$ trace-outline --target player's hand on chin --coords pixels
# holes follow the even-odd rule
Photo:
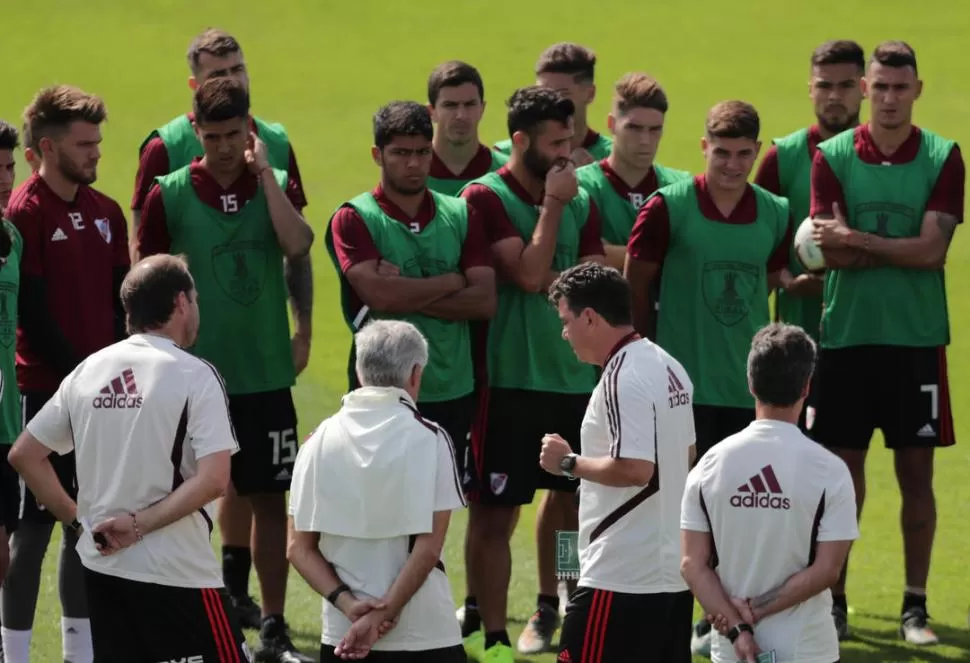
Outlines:
[[[578,185],[576,177],[574,164],[569,159],[562,159],[554,164],[546,174],[545,183],[545,195],[555,199],[564,205],[578,194]]]
[[[545,470],[555,475],[562,475],[561,464],[563,458],[572,451],[570,446],[562,437],[557,434],[547,434],[542,439],[542,448],[540,454],[540,466]]]

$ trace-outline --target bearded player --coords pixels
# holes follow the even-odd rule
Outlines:
[[[612,149],[612,140],[590,128],[588,124],[588,109],[595,99],[596,89],[594,81],[596,58],[594,51],[575,43],[563,42],[551,46],[541,53],[536,65],[536,84],[556,90],[575,104],[574,135],[571,141],[571,159],[577,168],[607,157]],[[495,150],[510,156],[513,142],[508,139],[496,143]]]
[[[579,428],[597,376],[591,366],[581,364],[562,335],[557,313],[543,295],[560,271],[584,261],[604,262],[598,211],[585,192],[579,189],[569,157],[573,132],[573,103],[555,90],[538,86],[517,90],[508,101],[508,128],[514,146],[508,165],[469,184],[461,194],[483,218],[499,278],[497,311],[489,326],[486,400],[471,438],[480,487],[472,502],[469,523],[470,546],[482,551],[469,561],[483,567],[469,570],[479,581],[478,610],[484,629],[486,663],[510,663],[514,657],[506,630],[507,596],[511,570],[510,538],[517,507],[531,503],[537,490],[548,489],[539,506],[536,529],[539,588],[537,608],[518,643],[519,651],[534,653],[547,649],[560,622],[555,571],[555,531],[577,528],[576,482],[544,473],[535,462],[543,435],[553,431],[572,441],[579,440]],[[470,613],[466,608],[464,635],[472,635]]]
[[[207,80],[195,92],[193,121],[205,156],[158,180],[148,195],[134,247],[137,256],[159,253],[185,253],[200,297],[201,327],[192,352],[214,364],[226,382],[230,414],[241,450],[232,458],[232,481],[238,494],[251,503],[254,517],[254,559],[263,599],[258,661],[300,663],[313,660],[297,651],[289,637],[284,617],[288,565],[285,555],[286,527],[285,502],[297,450],[297,421],[291,390],[302,359],[292,346],[286,308],[284,262],[307,255],[314,234],[297,209],[298,191],[285,172],[269,165],[268,146],[249,129],[249,94],[240,81],[225,77]]]
[[[869,60],[865,83],[871,106],[871,121],[820,144],[813,160],[811,178],[811,212],[827,265],[817,381],[819,390],[812,436],[845,460],[853,477],[859,513],[865,497],[865,460],[874,429],[881,429],[887,447],[893,450],[902,501],[901,516],[905,570],[905,585],[900,618],[900,634],[909,644],[934,645],[939,640],[928,624],[926,591],[936,523],[933,471],[935,449],[955,444],[945,350],[950,340],[944,269],[952,236],[963,217],[965,166],[957,144],[913,123],[913,107],[922,92],[914,50],[902,41],[880,43]],[[837,629],[846,633],[845,573],[833,589]]]
[[[240,500],[231,484],[226,496],[220,502],[218,517],[222,541],[223,570],[225,586],[244,628],[261,628],[261,609],[249,595],[248,586],[252,560],[250,548],[252,512],[247,500]],[[178,170],[204,154],[192,123],[192,112],[179,116],[151,132],[141,147],[132,203],[134,229],[139,226],[145,199],[156,178]],[[247,66],[240,44],[233,36],[219,29],[207,29],[194,39],[188,50],[187,59],[190,70],[188,86],[193,91],[207,80],[217,77],[230,77],[242,83],[248,91],[250,84]],[[286,261],[286,283],[296,328],[292,341],[294,353],[299,359],[297,372],[302,371],[308,359],[312,334],[313,279],[310,256]],[[295,156],[284,127],[253,117],[252,128],[267,147],[269,164],[274,168],[286,171],[295,206],[300,213],[307,205]]]
[[[447,195],[455,195],[466,183],[501,167],[507,160],[506,156],[483,145],[479,139],[478,128],[485,110],[484,87],[480,72],[474,67],[461,61],[448,61],[435,68],[428,79],[428,107],[433,121],[437,126],[433,139],[433,149],[427,186],[433,191]]]

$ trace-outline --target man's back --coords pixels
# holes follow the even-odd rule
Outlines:
[[[166,337],[140,333],[89,356],[64,381],[49,405],[27,426],[35,436],[60,454],[75,449],[77,458],[78,512],[93,525],[124,512],[141,510],[161,500],[196,473],[199,458],[218,451],[238,449],[228,415],[225,390],[220,375],[209,365],[182,350]],[[140,544],[102,558],[89,536],[81,537],[78,548],[84,565],[92,570],[132,580],[184,587],[222,587],[221,571],[208,541],[213,522],[207,508],[146,536]],[[56,421],[68,418],[71,426],[66,430]]]
[[[682,519],[684,529],[712,532],[721,584],[732,597],[757,597],[778,587],[788,578],[811,564],[817,542],[847,540],[857,538],[854,492],[847,466],[836,456],[803,435],[795,425],[762,418],[709,450],[688,477]],[[826,590],[803,603],[759,622],[754,636],[762,650],[776,650],[779,662],[830,663],[838,658],[838,644],[831,616],[831,594]],[[727,640],[720,637],[714,644],[714,662],[737,660]]]

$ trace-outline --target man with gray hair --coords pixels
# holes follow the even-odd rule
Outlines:
[[[289,562],[324,599],[321,662],[352,658],[371,661],[462,662],[466,660],[450,586],[440,558],[451,512],[465,506],[451,438],[442,427],[421,417],[415,405],[428,355],[428,343],[415,326],[405,321],[380,320],[370,323],[355,335],[356,371],[361,387],[344,396],[341,409],[319,425],[300,449],[295,466],[290,495]]]
[[[748,427],[712,447],[689,473],[681,510],[682,550],[681,573],[722,636],[714,639],[711,656],[714,663],[755,662],[759,652],[774,650],[776,663],[833,663],[839,661],[839,642],[831,616],[832,600],[830,588],[837,580],[852,541],[858,538],[853,484],[847,465],[837,456],[803,435],[797,426],[815,366],[817,347],[801,327],[774,323],[761,329],[754,337],[747,362],[748,386],[755,399],[756,419]]]

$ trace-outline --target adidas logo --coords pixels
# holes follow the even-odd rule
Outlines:
[[[53,242],[67,240],[68,238],[65,232],[59,227],[58,227],[52,235],[50,240]]]
[[[746,508],[767,508],[781,510],[789,510],[791,506],[789,498],[783,496],[783,491],[771,466],[767,465],[757,474],[751,477],[748,482],[738,487],[737,492],[730,500],[730,504],[735,507]]]
[[[118,376],[112,379],[109,384],[101,389],[98,396],[94,399],[93,406],[97,409],[132,408],[140,408],[143,403],[143,397],[139,395],[132,368],[127,368]]]
[[[922,438],[929,437],[935,437],[936,433],[933,427],[930,423],[927,423],[918,431],[917,436]]]
[[[292,479],[290,472],[285,467],[275,476],[274,480],[279,481],[283,481]]]
[[[683,384],[671,368],[667,365],[668,381],[668,404],[670,408],[686,405],[690,405],[690,397],[687,393]]]

